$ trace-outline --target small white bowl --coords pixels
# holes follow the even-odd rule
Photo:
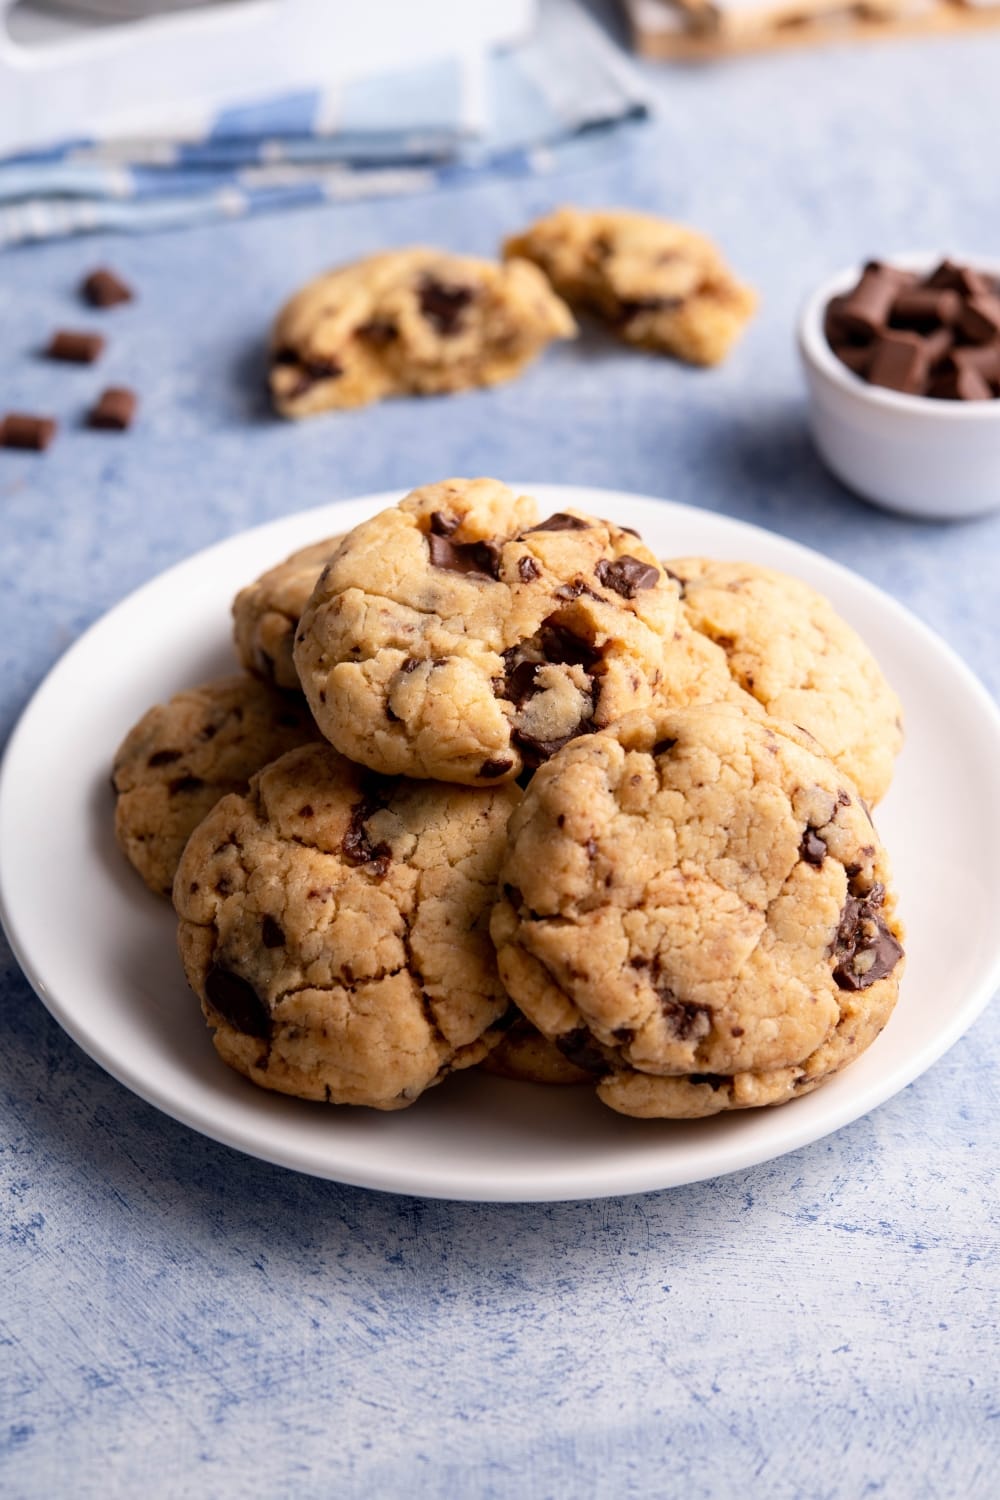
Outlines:
[[[860,495],[891,510],[932,519],[957,519],[982,515],[1000,506],[1000,400],[964,402],[903,394],[869,384],[850,370],[836,357],[824,333],[824,314],[829,301],[857,284],[863,267],[841,270],[812,293],[799,316],[798,344],[808,386],[810,425],[819,453],[836,476]],[[922,253],[892,257],[888,264],[928,274],[945,256]],[[1000,263],[987,257],[949,257],[958,262],[1000,277]]]

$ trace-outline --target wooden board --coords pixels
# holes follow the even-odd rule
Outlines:
[[[878,18],[844,11],[833,15],[815,15],[796,24],[741,29],[738,35],[685,26],[683,6],[668,6],[665,0],[656,0],[679,17],[682,23],[677,28],[645,24],[642,13],[650,8],[640,0],[622,0],[630,23],[634,49],[643,57],[683,61],[710,61],[765,51],[847,42],[889,40],[900,37],[953,35],[1000,28],[1000,6],[975,8],[942,0],[927,12],[908,16]]]

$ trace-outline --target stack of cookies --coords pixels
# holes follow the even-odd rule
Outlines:
[[[868,809],[886,792],[901,739],[898,702],[864,644],[813,589],[767,569],[693,558],[658,561],[630,529],[571,510],[540,519],[533,499],[483,478],[427,485],[351,531],[301,551],[243,589],[234,603],[236,648],[245,673],[192,690],[149,712],[126,737],[114,764],[119,844],[153,891],[173,894],[183,965],[223,1060],[260,1086],[309,1099],[398,1110],[455,1070],[476,1067],[537,1083],[589,1085],[615,1111],[674,1119],[784,1101],[811,1090],[858,1055],[879,1033],[895,1003],[904,962],[887,861]]]

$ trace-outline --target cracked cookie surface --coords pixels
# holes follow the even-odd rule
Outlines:
[[[300,684],[293,660],[294,635],[302,612],[325,563],[343,539],[340,535],[308,545],[294,552],[282,562],[267,570],[237,594],[232,605],[234,640],[238,657],[245,669],[285,690],[300,690]]]
[[[492,479],[447,481],[422,488],[349,533],[322,573],[302,616],[294,650],[295,665],[318,725],[340,752],[377,771],[476,784],[503,782],[542,762],[570,738],[592,732],[650,701],[661,682],[679,611],[679,588],[633,532],[575,512],[558,513],[539,524],[534,501]]]
[[[858,1055],[878,1034],[894,1006],[904,961],[886,856],[857,792],[810,737],[787,725],[745,715],[730,704],[632,715],[609,730],[569,745],[537,772],[513,817],[491,929],[505,986],[520,1009],[575,1065],[593,1071],[601,1100],[624,1114],[692,1118],[732,1108],[780,1103],[809,1091]]]
[[[663,566],[681,582],[681,609],[688,626],[723,650],[733,682],[762,706],[769,715],[797,724],[815,737],[845,775],[853,781],[868,804],[874,806],[887,792],[903,738],[901,705],[868,647],[823,595],[804,582],[773,569],[745,563],[691,557],[667,560]]]
[[[193,834],[178,868],[174,890],[181,954],[189,983],[198,995],[222,1060],[262,1087],[311,1099],[391,1110],[404,1107],[454,1069],[475,1065],[485,1056],[510,1005],[498,976],[488,925],[508,819],[521,794],[516,786],[474,789],[378,777],[346,761],[328,745],[312,745],[286,755],[255,776],[247,795],[226,797]]]
[[[285,695],[245,675],[235,675],[180,692],[164,704],[152,707],[131,729],[115,754],[112,778],[116,794],[115,833],[121,849],[152,891],[170,897],[176,867],[189,835],[224,794],[245,790],[251,776],[268,762],[320,735],[301,697]]]
[[[497,263],[420,246],[386,252],[330,271],[301,289],[280,312],[272,333],[270,387],[276,409],[285,416],[302,417],[335,408],[358,407],[391,395],[447,393],[511,380],[554,339],[573,337],[577,329],[571,314],[537,267],[524,259]]]
[[[543,270],[557,292],[576,310],[596,315],[623,341],[703,366],[721,362],[742,332],[756,306],[756,294],[733,277],[715,246],[698,232],[655,216],[624,210],[583,210],[567,206],[554,211],[505,243],[505,255],[529,259]]]

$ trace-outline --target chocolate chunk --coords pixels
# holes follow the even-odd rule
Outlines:
[[[495,779],[506,774],[515,764],[511,757],[488,760],[480,767],[479,776],[489,779]]]
[[[541,570],[535,560],[530,557],[521,557],[518,562],[518,574],[521,581],[526,583],[533,581],[541,576]]]
[[[538,738],[520,729],[514,731],[513,738],[520,749],[527,766],[534,769],[541,765],[574,739],[595,732],[597,727],[591,718],[581,720],[572,732],[557,738],[549,739]]]
[[[608,1061],[586,1028],[580,1027],[555,1039],[558,1050],[569,1061],[584,1071],[600,1076],[606,1074],[609,1069]]]
[[[463,314],[476,295],[474,289],[466,286],[449,286],[428,275],[422,281],[418,290],[420,310],[425,319],[443,336],[452,336],[459,331]]]
[[[646,313],[674,310],[682,306],[685,299],[678,296],[619,299],[617,306],[611,317],[612,324],[626,325]]]
[[[373,319],[363,325],[359,326],[357,330],[358,335],[379,347],[384,347],[398,339],[399,335],[396,325],[390,320]]]
[[[994,396],[993,388],[983,375],[973,368],[957,366],[935,374],[928,388],[927,394],[937,399],[967,401],[993,400]]]
[[[522,535],[528,535],[538,532],[578,530],[589,529],[591,522],[567,513],[557,512],[541,523],[526,530]]]
[[[336,359],[315,357],[305,358],[292,348],[280,348],[272,354],[272,366],[286,366],[296,369],[299,373],[299,380],[286,394],[293,399],[305,394],[312,386],[322,380],[335,379],[343,375],[343,367]]]
[[[682,1000],[667,986],[656,986],[656,992],[664,1015],[679,1040],[701,1039],[711,1032],[712,1016],[711,1010],[706,1006]]]
[[[87,302],[96,307],[105,308],[132,300],[134,295],[132,288],[114,272],[106,268],[98,268],[89,274],[84,280],[80,288],[81,294]]]
[[[890,323],[893,328],[921,332],[927,332],[954,325],[957,321],[962,308],[961,298],[956,291],[947,289],[917,288],[903,289],[892,304]]]
[[[52,337],[44,352],[47,358],[63,361],[88,364],[96,361],[104,349],[106,341],[102,335],[85,331],[59,330]]]
[[[916,334],[904,332],[888,332],[878,337],[874,344],[867,377],[870,384],[908,394],[920,394],[924,390],[930,366],[930,361],[925,340]]]
[[[973,344],[983,344],[1000,337],[1000,298],[992,294],[985,294],[969,298],[962,310],[958,322],[958,327],[961,334]]]
[[[669,752],[677,743],[677,738],[664,738],[653,745],[651,754],[656,757]]]
[[[884,900],[884,888],[878,883],[863,897],[848,896],[843,909],[832,950],[835,961],[833,976],[839,988],[854,991],[864,989],[891,973],[903,955],[903,948],[888,928],[878,910]]]
[[[814,828],[807,826],[799,846],[799,855],[802,860],[816,867],[821,866],[828,852],[826,844]]]
[[[544,621],[539,633],[540,648],[545,659],[552,663],[566,665],[580,665],[589,671],[602,659],[602,650],[578,635],[562,622],[558,616],[552,615]]]
[[[446,515],[440,511],[436,511],[431,514],[430,521],[430,530],[433,535],[441,537],[449,537],[457,530],[461,523],[461,518]]]
[[[614,561],[602,559],[596,565],[595,574],[601,584],[627,599],[633,599],[638,591],[654,587],[660,577],[658,569],[627,554]]]
[[[392,780],[367,774],[362,784],[362,800],[352,808],[350,824],[341,844],[341,851],[347,863],[353,866],[368,866],[374,878],[380,880],[387,872],[392,860],[391,846],[385,840],[374,845],[364,824],[388,801],[393,784]]]
[[[213,965],[206,974],[205,985],[206,997],[213,1008],[240,1033],[266,1040],[271,1037],[271,1018],[269,1008],[245,978],[220,965]]]
[[[683,578],[665,566],[663,570],[666,576],[674,581],[678,584],[679,593],[681,600],[686,597],[687,580]]]
[[[170,796],[188,794],[201,788],[205,783],[203,778],[188,774],[177,778],[167,783],[167,789]]]
[[[111,387],[104,390],[97,403],[88,414],[87,423],[91,428],[103,430],[125,431],[132,425],[137,405],[137,398],[134,392],[125,387]]]
[[[988,279],[978,272],[945,259],[924,281],[924,287],[932,289],[953,290],[966,297],[975,296],[993,290]]]
[[[872,353],[872,345],[855,345],[844,343],[832,344],[834,355],[856,375],[863,377],[867,375]]]
[[[536,690],[535,683],[536,676],[540,663],[524,660],[517,662],[509,667],[504,679],[502,696],[519,708],[533,696]],[[516,648],[511,652],[505,653],[505,660],[508,655],[513,656]]]
[[[604,602],[601,595],[591,588],[581,578],[576,578],[572,582],[559,586],[555,592],[555,597],[562,601],[571,602],[583,596],[587,596],[599,602]]]
[[[147,767],[154,768],[172,763],[181,758],[182,751],[174,749],[165,749],[155,752],[148,757],[147,762]]]
[[[866,266],[861,278],[853,289],[837,301],[837,308],[832,315],[834,327],[849,338],[870,337],[882,331],[888,324],[891,308],[901,289],[901,274],[894,268],[873,262]]]
[[[445,537],[431,532],[428,536],[431,565],[457,573],[494,579],[499,579],[500,563],[500,545],[490,541],[479,541],[468,543],[453,543]]]
[[[974,370],[991,383],[1000,383],[1000,341],[987,344],[954,347],[940,366],[941,374],[966,369]]]
[[[715,1090],[730,1086],[732,1080],[731,1076],[708,1073],[692,1073],[687,1076],[687,1081],[693,1085],[706,1085]]]
[[[279,923],[269,914],[265,914],[262,921],[262,942],[266,948],[271,949],[284,946],[286,941],[285,934]]]
[[[0,446],[36,451],[43,451],[49,447],[55,436],[57,429],[55,419],[13,412],[5,415],[0,422]]]

